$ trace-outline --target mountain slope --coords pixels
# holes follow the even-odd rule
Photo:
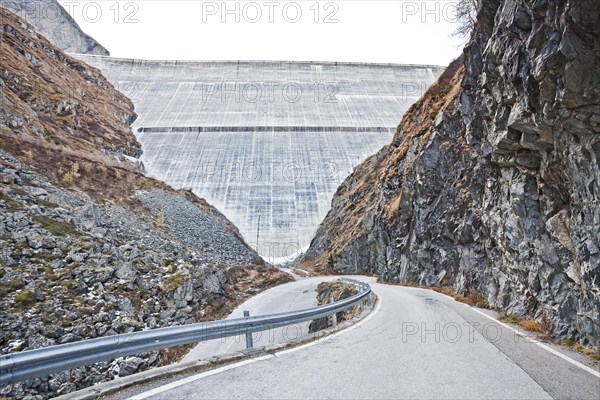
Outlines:
[[[0,110],[0,352],[5,353],[138,330],[222,318],[252,294],[291,278],[267,265],[243,240],[236,227],[217,210],[189,191],[176,191],[163,183],[146,177],[141,172],[144,168],[133,156],[140,154],[140,146],[128,126],[135,116],[131,102],[117,91],[98,71],[62,53],[23,20],[5,9],[0,7],[0,54],[2,58]],[[121,359],[1,388],[0,395],[18,398],[40,395],[45,398],[66,393],[105,380],[171,361],[184,354],[184,348]]]
[[[65,52],[83,54],[110,55],[108,51],[101,45],[88,35],[84,33],[68,12],[55,0],[2,0],[0,6],[5,7],[26,20],[34,26],[37,31],[41,33],[53,43],[56,47]],[[74,2],[73,5],[79,6],[78,11],[82,13],[80,4]]]
[[[596,1],[514,1],[483,0],[479,6],[477,22],[463,59],[453,63],[442,78],[405,114],[392,143],[361,165],[342,184],[302,263],[304,267],[350,272],[374,273],[386,281],[449,286],[463,295],[473,290],[484,294],[491,305],[509,313],[551,323],[550,331],[556,338],[578,340],[586,346],[597,346],[600,309],[600,71],[595,67],[600,61],[600,17]]]

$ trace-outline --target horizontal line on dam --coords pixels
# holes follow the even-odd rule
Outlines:
[[[138,133],[161,133],[176,132],[180,133],[223,132],[333,132],[388,133],[394,132],[396,128],[384,127],[375,127],[323,126],[228,126],[201,126],[197,127],[139,127],[137,130]]]

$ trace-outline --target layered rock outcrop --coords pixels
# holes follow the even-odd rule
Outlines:
[[[600,15],[597,1],[535,0],[481,0],[476,25],[464,53],[405,115],[392,143],[357,168],[338,189],[331,208],[303,260],[303,265],[339,271],[373,273],[388,281],[451,286],[462,294],[474,289],[486,295],[491,305],[509,313],[541,319],[550,318],[554,337],[576,339],[586,346],[596,346],[600,324],[600,82]]]
[[[10,10],[25,19],[33,25],[37,31],[41,33],[57,47],[61,50],[70,53],[104,55],[110,55],[107,49],[106,49],[90,36],[84,33],[76,22],[72,17],[61,5],[57,0],[2,0],[1,6]],[[75,2],[71,4],[79,6],[78,11],[81,12],[83,6]],[[97,12],[94,8],[90,13]]]

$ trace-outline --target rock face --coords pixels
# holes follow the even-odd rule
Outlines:
[[[34,26],[37,31],[41,33],[57,47],[61,50],[70,53],[104,55],[110,55],[106,49],[92,38],[84,33],[68,12],[55,0],[3,0],[1,6],[7,8],[28,21]],[[78,10],[81,12],[81,5]]]
[[[333,282],[323,282],[319,284],[316,290],[317,292],[317,306],[328,304],[334,301],[339,301],[353,296],[358,293],[354,285],[349,284],[339,281]],[[312,321],[309,325],[309,333],[317,332],[332,326],[332,317],[326,316]],[[359,308],[355,305],[344,311],[336,313],[337,322],[339,323],[352,318],[359,312]]]
[[[511,313],[537,319],[549,317],[555,338],[570,338],[590,347],[597,345],[600,317],[600,74],[600,18],[597,1],[535,0],[484,0],[479,4],[477,23],[462,58],[453,63],[426,95],[404,116],[392,143],[357,168],[339,188],[330,210],[304,258],[302,265],[345,272],[373,273],[388,281],[451,286],[463,295],[473,288],[487,296],[490,305]]]

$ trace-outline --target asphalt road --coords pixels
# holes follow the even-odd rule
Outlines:
[[[574,358],[590,365],[585,358],[572,354],[566,359],[539,345],[514,334],[510,327],[495,322],[483,313],[429,290],[384,285],[371,283],[380,298],[376,310],[360,323],[340,332],[328,340],[200,374],[136,395],[135,399],[233,399],[237,398],[352,399],[551,399],[600,399],[600,379],[593,374],[597,367],[587,370],[568,360]],[[260,304],[269,304],[269,298],[257,299]]]
[[[337,279],[337,277],[316,277],[303,279],[272,288],[251,298],[231,313],[227,319],[243,317],[243,311],[248,310],[252,316],[271,314],[312,307],[316,305],[316,288],[320,282]],[[224,338],[199,343],[183,360],[184,362],[195,360],[205,360],[211,357],[243,350],[246,348],[244,335]],[[303,340],[311,336],[308,332],[309,321],[302,324],[279,328],[270,331],[258,332],[253,335],[254,347],[258,347],[289,342],[293,340]]]

